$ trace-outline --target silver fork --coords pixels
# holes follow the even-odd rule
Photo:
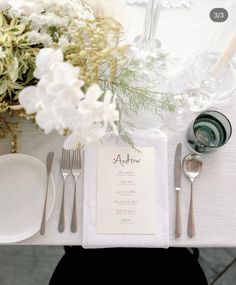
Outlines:
[[[65,228],[65,224],[64,205],[65,187],[66,180],[69,175],[70,175],[71,171],[70,150],[68,150],[62,149],[62,153],[61,168],[61,172],[63,179],[63,188],[61,206],[60,217],[58,227],[58,231],[60,232],[64,232]]]
[[[77,181],[78,179],[81,174],[81,168],[82,170],[81,163],[81,151],[79,147],[78,149],[73,151],[72,162],[72,172],[74,179],[74,189],[73,206],[71,224],[71,232],[75,233],[77,230],[77,218],[76,203]]]

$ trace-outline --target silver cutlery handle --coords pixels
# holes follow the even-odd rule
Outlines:
[[[190,205],[189,212],[188,229],[188,233],[189,237],[193,238],[195,235],[195,228],[194,217],[193,200],[193,182],[191,182],[191,190]]]
[[[60,216],[59,221],[58,230],[60,233],[64,232],[65,228],[65,221],[64,208],[64,204],[65,188],[65,178],[63,181],[63,187],[62,198],[61,205]]]
[[[43,235],[45,234],[46,220],[46,214],[47,204],[48,188],[49,180],[49,176],[47,176],[47,182],[46,191],[44,205],[43,213],[40,229],[40,234]]]
[[[76,201],[76,196],[77,188],[76,190],[77,186],[77,182],[75,179],[74,191],[73,206],[72,214],[71,227],[71,232],[73,233],[77,232],[77,216]]]
[[[175,191],[177,192],[176,195],[177,193],[176,200],[176,221],[175,230],[175,234],[177,238],[181,236],[182,232],[181,214],[180,205],[180,195],[179,191]]]

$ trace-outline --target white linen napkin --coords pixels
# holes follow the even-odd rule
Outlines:
[[[167,248],[169,245],[169,214],[168,191],[168,175],[167,152],[167,136],[158,130],[150,129],[152,130],[143,130],[132,135],[132,137],[136,146],[150,146],[155,147],[156,151],[156,231],[155,235],[104,234],[96,234],[96,202],[97,168],[97,146],[92,146],[86,149],[84,163],[84,181],[83,208],[82,247],[87,248],[125,247],[154,247]],[[107,138],[102,141],[102,145],[117,145],[122,146],[127,144],[117,138],[112,138]]]

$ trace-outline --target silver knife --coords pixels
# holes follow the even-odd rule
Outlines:
[[[175,154],[174,171],[174,187],[176,191],[176,218],[175,233],[176,237],[180,237],[182,233],[181,216],[180,203],[180,199],[181,181],[181,161],[182,149],[182,145],[183,144],[179,143],[176,148]]]
[[[47,176],[46,192],[45,197],[43,213],[41,224],[40,230],[40,234],[43,235],[45,234],[46,218],[47,201],[48,191],[49,182],[52,166],[53,161],[54,157],[54,152],[49,152],[47,156],[46,162]]]

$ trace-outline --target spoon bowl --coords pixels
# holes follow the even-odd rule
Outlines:
[[[194,154],[188,154],[184,159],[183,164],[183,168],[185,175],[189,178],[191,182],[193,182],[195,178],[199,175],[202,168],[202,161],[200,157],[200,155]]]

